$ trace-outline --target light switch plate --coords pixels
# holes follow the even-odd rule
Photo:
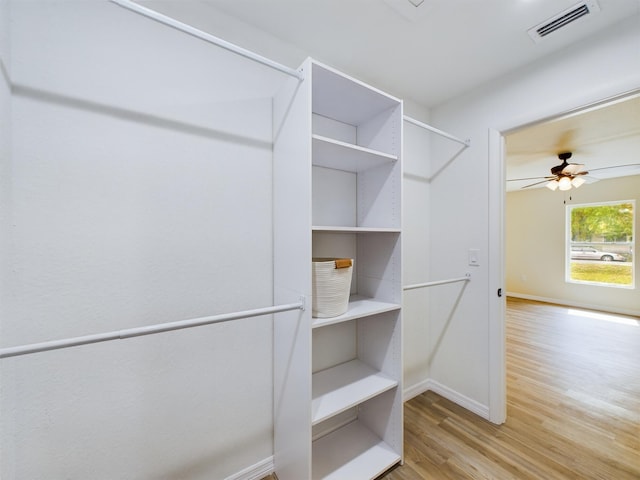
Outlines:
[[[480,252],[479,249],[469,249],[468,256],[468,264],[471,266],[478,266],[480,265],[479,260],[479,256]]]

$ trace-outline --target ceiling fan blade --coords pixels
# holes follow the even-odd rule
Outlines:
[[[546,183],[550,180],[548,179],[547,179],[527,185],[521,187],[522,189],[531,187],[537,185],[541,184]]]
[[[507,182],[516,181],[532,180],[543,179],[550,180],[556,178],[555,176],[541,176],[537,177],[528,177],[524,178],[508,179],[506,180]]]
[[[585,177],[584,176],[585,182],[585,183],[590,184],[598,182],[600,179],[597,178],[590,175]]]
[[[583,170],[584,170],[585,166],[585,165],[573,163],[571,163],[567,165],[562,169],[562,173],[566,175],[574,175]]]
[[[632,172],[636,170],[638,170],[638,174],[640,174],[640,163],[636,163],[632,164],[629,164],[619,165],[590,169],[590,171],[598,171],[612,169],[626,169]]]

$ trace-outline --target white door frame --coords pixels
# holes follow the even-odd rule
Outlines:
[[[505,301],[504,249],[505,183],[504,135],[496,129],[489,129],[488,149],[489,169],[488,167],[489,207],[488,224],[489,230],[489,297],[489,420],[493,423],[500,424],[506,421],[506,372]]]

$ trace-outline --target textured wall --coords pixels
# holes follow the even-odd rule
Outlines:
[[[11,4],[13,76],[11,208],[9,240],[12,246],[6,272],[11,289],[2,319],[3,347],[261,307],[272,303],[271,148],[271,94],[281,79],[254,64],[106,2],[16,2]],[[271,323],[267,316],[237,322],[2,360],[2,478],[18,480],[85,479],[222,479],[272,455],[272,368]]]

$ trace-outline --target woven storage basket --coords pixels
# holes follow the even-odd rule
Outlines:
[[[312,317],[325,318],[338,316],[347,312],[350,292],[353,266],[353,260],[341,258],[312,258]]]

